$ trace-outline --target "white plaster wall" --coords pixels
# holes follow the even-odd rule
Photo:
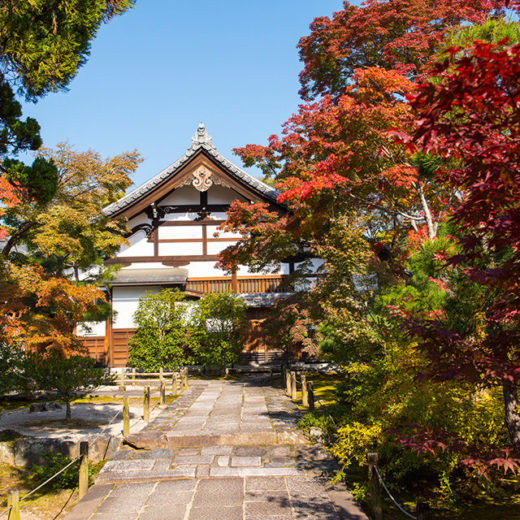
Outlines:
[[[159,269],[163,269],[166,267],[161,263],[163,262],[144,262],[140,263],[133,263],[129,266],[126,266],[122,268],[122,270],[143,269],[151,269],[155,268]]]
[[[106,322],[87,322],[83,324],[78,324],[77,331],[77,336],[105,336],[106,328]]]
[[[208,204],[229,204],[235,200],[245,201],[246,199],[233,190],[217,185],[213,185],[208,191]]]
[[[182,186],[171,193],[159,203],[160,206],[167,205],[194,204],[200,204],[200,193],[194,188],[190,186]]]
[[[207,247],[207,253],[210,255],[216,255],[218,254],[227,247],[233,244],[233,242],[208,242]]]
[[[232,238],[239,239],[241,235],[239,233],[218,231],[218,237],[221,238]],[[213,238],[215,233],[217,233],[217,225],[208,225],[207,228],[207,234],[208,238]]]
[[[161,226],[158,228],[159,232],[159,239],[180,239],[193,238],[202,239],[202,226]]]
[[[151,223],[151,221],[144,212],[142,213],[141,213],[129,220],[127,224],[130,229],[140,224],[149,223]]]
[[[212,212],[210,216],[208,217],[212,220],[226,220],[227,216],[226,212]]]
[[[135,328],[136,326],[133,320],[133,315],[137,309],[139,298],[148,292],[155,293],[160,291],[162,287],[156,286],[146,286],[142,287],[113,287],[113,308],[116,314],[113,324],[113,328]]]
[[[188,270],[188,277],[219,277],[225,275],[223,271],[214,267],[216,262],[214,261],[206,261],[202,262],[191,262],[188,266],[182,266]]]
[[[159,256],[173,256],[196,255],[203,255],[203,246],[202,242],[178,242],[174,243],[159,243]]]
[[[145,232],[141,230],[134,234],[129,237],[128,238],[129,245],[125,245],[121,247],[117,257],[139,256],[153,256],[154,246],[152,242],[148,242]]]
[[[194,219],[198,217],[198,214],[194,212],[187,212],[183,213],[176,213],[166,214],[162,220],[169,221],[177,221],[196,220]]]

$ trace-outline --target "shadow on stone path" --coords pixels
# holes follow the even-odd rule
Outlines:
[[[328,477],[334,468],[334,463],[320,447],[309,445],[295,426],[299,416],[297,408],[280,390],[269,385],[269,380],[257,377],[233,381],[211,380],[191,380],[189,389],[139,433],[128,435],[127,440],[133,447],[123,447],[112,460],[108,461],[85,498],[66,516],[66,520],[204,520],[259,520],[334,519],[367,520],[343,485],[328,486]]]

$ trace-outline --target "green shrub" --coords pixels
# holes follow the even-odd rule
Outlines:
[[[162,367],[173,369],[183,365],[194,364],[205,366],[225,366],[236,362],[242,347],[242,330],[245,320],[245,307],[242,300],[231,294],[208,294],[197,302],[187,302],[184,294],[178,291],[164,290],[155,294],[148,294],[140,298],[138,308],[134,316],[137,326],[137,332],[130,341],[129,365],[146,370],[157,370]]]

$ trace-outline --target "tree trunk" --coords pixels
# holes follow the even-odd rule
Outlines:
[[[508,381],[503,381],[503,392],[505,408],[505,420],[513,448],[516,452],[520,454],[520,415],[518,409],[518,391],[516,383]]]
[[[66,404],[66,419],[67,421],[71,419],[71,408],[70,401],[67,401]]]
[[[433,221],[432,215],[427,201],[421,184],[420,182],[416,182],[415,187],[418,193],[420,198],[420,202],[424,213],[424,217],[426,222],[428,234],[429,239],[432,240],[436,238],[436,227],[437,227]]]

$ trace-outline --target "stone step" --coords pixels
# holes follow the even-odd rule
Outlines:
[[[130,471],[126,470],[118,471],[103,471],[96,477],[96,484],[101,484],[131,482],[162,481],[194,478],[247,477],[273,477],[296,476],[303,476],[307,474],[302,470],[294,467],[280,468],[244,467],[237,468],[229,467],[211,467],[206,475],[202,475],[197,470],[196,466],[188,466],[164,471]]]
[[[264,432],[249,432],[230,434],[213,434],[187,435],[174,432],[163,433],[159,431],[146,430],[141,432],[127,435],[124,440],[128,444],[139,449],[148,449],[190,447],[233,446],[253,446],[257,445],[272,446],[287,444],[305,445],[310,442],[305,438],[301,432],[293,430]]]

